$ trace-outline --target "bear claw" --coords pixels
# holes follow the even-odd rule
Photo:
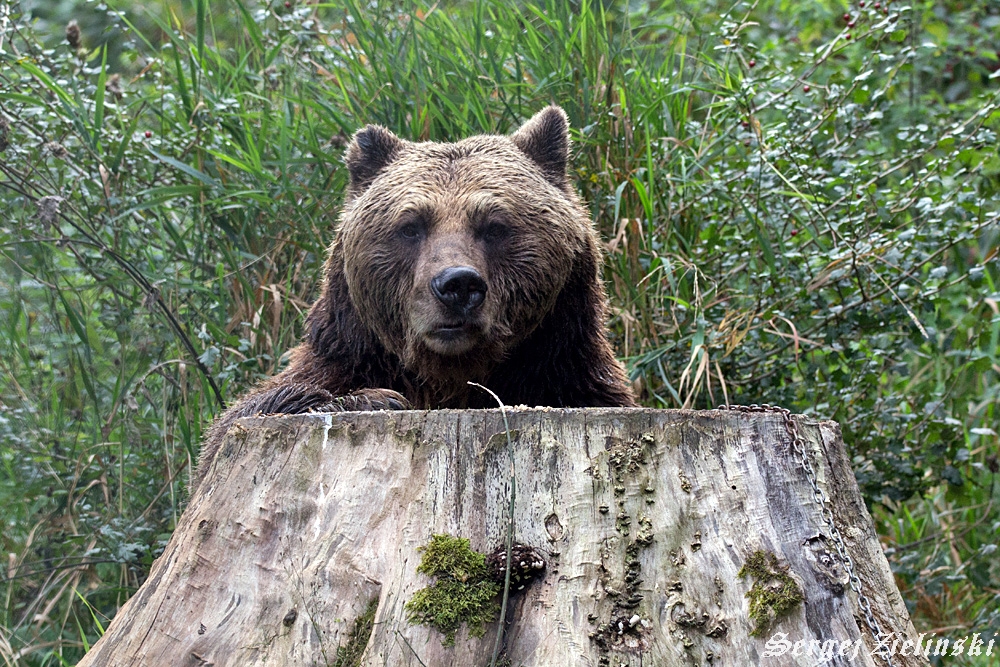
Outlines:
[[[365,389],[347,395],[339,396],[324,405],[315,408],[315,412],[346,412],[392,410],[408,410],[412,407],[408,400],[396,391],[385,389]]]

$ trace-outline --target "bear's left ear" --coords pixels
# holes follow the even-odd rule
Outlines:
[[[514,144],[542,169],[548,180],[558,187],[564,187],[566,183],[566,174],[569,146],[569,128],[567,115],[560,107],[553,105],[539,112],[526,122],[510,137]]]
[[[394,160],[399,150],[403,145],[403,141],[386,128],[375,125],[369,125],[355,133],[345,153],[345,160],[350,176],[350,189],[357,194],[367,188],[378,173]]]

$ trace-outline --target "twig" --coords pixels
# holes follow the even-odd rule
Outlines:
[[[416,660],[419,662],[422,667],[427,667],[425,663],[421,659],[407,639],[398,629],[394,631],[398,639],[402,639],[406,646],[411,652]]]
[[[98,559],[94,560],[83,560],[78,562],[47,565],[43,567],[25,572],[20,572],[10,576],[0,574],[0,583],[6,584],[19,579],[29,578],[44,573],[50,573],[61,570],[77,568],[100,564],[111,563],[121,563],[122,561],[115,559]],[[85,556],[75,557],[76,558],[85,558]],[[20,565],[18,569],[24,566]]]
[[[510,588],[513,535],[513,521],[515,506],[515,483],[514,450],[511,438],[508,419],[504,403],[493,391],[482,385],[471,381],[467,383],[486,392],[494,398],[498,405],[503,418],[510,462],[510,476],[509,480],[510,488],[508,519],[508,527],[506,541],[505,573],[503,594],[499,622],[490,667],[496,667],[506,619],[506,612]]]

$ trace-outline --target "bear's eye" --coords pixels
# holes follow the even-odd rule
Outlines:
[[[485,241],[494,243],[506,239],[510,233],[509,227],[504,223],[495,221],[491,221],[482,228],[480,235]]]
[[[416,221],[411,221],[401,225],[398,229],[399,236],[406,240],[412,241],[421,239],[423,237],[424,231],[423,225]]]

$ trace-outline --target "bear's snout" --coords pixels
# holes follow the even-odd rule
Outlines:
[[[487,286],[481,275],[474,268],[467,266],[456,266],[445,268],[430,280],[431,293],[452,313],[459,316],[466,317],[482,305],[487,290]]]

